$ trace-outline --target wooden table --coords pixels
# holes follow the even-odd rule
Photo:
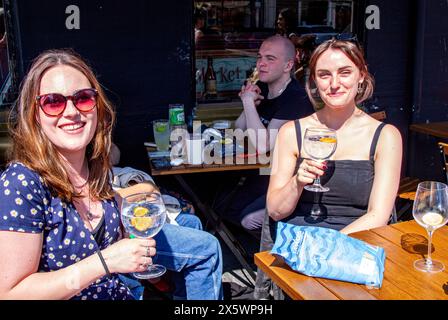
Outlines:
[[[442,262],[446,268],[443,272],[430,274],[418,271],[413,267],[413,262],[427,254],[427,243],[423,237],[427,238],[426,230],[412,220],[366,231],[351,234],[351,236],[384,248],[386,253],[385,271],[381,289],[370,288],[366,286],[347,282],[310,277],[291,270],[285,263],[267,252],[262,252],[255,254],[255,263],[287,294],[293,299],[342,300],[377,300],[410,299],[415,300],[438,299],[448,300],[448,227],[444,226],[433,233],[433,247],[432,258]]]
[[[197,206],[199,210],[205,217],[207,221],[211,226],[213,231],[217,232],[221,238],[226,244],[239,262],[247,271],[251,278],[255,280],[255,274],[249,262],[249,257],[245,249],[236,238],[224,224],[220,216],[215,212],[211,206],[201,200],[194,190],[182,177],[183,174],[192,174],[213,172],[234,171],[255,169],[268,168],[269,164],[254,163],[255,161],[252,156],[247,158],[239,159],[238,162],[246,162],[237,164],[235,158],[231,159],[223,159],[222,163],[214,164],[191,165],[187,164],[166,169],[155,170],[150,160],[151,174],[154,176],[161,176],[172,175]]]
[[[433,123],[428,123],[414,124],[410,125],[409,129],[412,131],[425,134],[431,135],[439,138],[448,139],[448,122],[431,122]]]

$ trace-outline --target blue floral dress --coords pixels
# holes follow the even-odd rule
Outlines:
[[[38,272],[46,272],[55,271],[73,264],[107,247],[119,239],[120,217],[115,200],[102,200],[105,228],[105,234],[101,243],[97,244],[93,236],[80,217],[74,205],[63,201],[59,198],[51,195],[50,190],[39,175],[22,164],[17,162],[11,164],[2,174],[0,180],[0,230],[28,233],[43,233],[43,239],[42,252],[39,265]],[[132,295],[130,291],[119,278],[117,274],[113,274],[109,277],[105,276],[80,292],[73,299],[89,300],[102,299],[111,299],[115,300],[132,299]]]

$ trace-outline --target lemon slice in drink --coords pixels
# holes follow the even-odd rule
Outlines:
[[[436,226],[441,224],[443,220],[443,219],[442,215],[432,212],[430,212],[423,215],[422,220],[426,225],[432,226]]]
[[[147,208],[140,206],[139,206],[133,209],[133,215],[136,217],[142,217],[146,215],[149,211]]]
[[[320,142],[329,143],[335,143],[336,141],[336,139],[335,138],[327,137],[323,137],[319,139]]]
[[[131,225],[136,229],[141,232],[145,231],[146,230],[151,227],[153,223],[153,219],[150,217],[134,217],[132,218],[131,219]]]
[[[156,132],[162,133],[166,131],[167,127],[167,124],[162,123],[158,123],[160,124],[157,124],[155,130],[156,128]]]

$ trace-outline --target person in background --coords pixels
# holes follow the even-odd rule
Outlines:
[[[197,44],[199,41],[204,35],[203,29],[205,25],[205,21],[206,17],[205,11],[202,9],[196,8],[194,12],[194,18],[193,16],[194,24],[194,33],[195,43]]]
[[[256,149],[259,154],[269,153],[273,148],[277,132],[281,126],[290,120],[310,115],[314,110],[306,95],[305,91],[292,76],[295,54],[295,50],[291,41],[279,35],[275,35],[266,39],[259,49],[256,66],[259,77],[257,84],[248,82],[243,86],[239,95],[243,104],[244,110],[235,122],[235,127],[256,134],[249,134],[249,141]],[[244,184],[236,194],[230,205],[222,213],[224,218],[241,225],[257,238],[260,238],[261,228],[265,213],[266,193],[269,181],[269,175],[260,176],[257,172],[248,175]]]
[[[347,234],[386,225],[390,219],[399,185],[402,155],[402,141],[400,133],[394,126],[377,121],[357,107],[362,102],[371,97],[374,89],[374,79],[368,71],[362,49],[356,43],[332,39],[325,42],[317,47],[310,59],[310,77],[307,83],[307,93],[313,104],[318,105],[318,98],[324,107],[307,117],[288,122],[280,129],[275,146],[272,169],[267,196],[267,216],[264,223],[260,251],[269,250],[273,245],[276,221],[281,221],[301,226],[305,225],[335,229]],[[304,136],[306,129],[312,127],[336,129],[337,137],[337,149],[328,161],[322,163],[312,160],[303,147]],[[329,192],[319,193],[316,201],[316,193],[305,190],[304,186],[312,183],[319,175],[324,185],[330,188]],[[256,298],[266,297],[268,288],[266,280],[260,271],[257,277]],[[316,216],[312,214],[317,204],[322,214]]]
[[[296,49],[295,66],[295,78],[304,86],[306,82],[308,71],[307,67],[310,56],[315,47],[315,35],[309,34],[300,36],[296,33],[297,21],[297,16],[294,11],[288,8],[284,8],[279,12],[276,24],[276,29],[278,34],[291,40]]]
[[[299,81],[301,85],[305,86],[309,76],[309,70],[308,66],[309,64],[309,60],[316,46],[315,41],[315,35],[302,35],[302,36],[295,38],[293,42],[296,49],[295,70],[294,75],[295,73],[295,78]]]
[[[222,266],[220,245],[216,238],[208,233],[190,228],[166,224],[154,239],[123,239],[119,208],[123,196],[144,191],[157,191],[152,184],[139,184],[115,193],[110,182],[110,166],[111,133],[115,120],[115,113],[91,69],[75,52],[67,50],[48,50],[37,57],[22,84],[17,106],[18,114],[11,126],[13,145],[11,160],[0,178],[0,274],[0,299],[129,299],[136,298],[118,275],[144,271],[153,260],[182,275],[182,281],[176,289],[175,299],[222,299]]]
[[[284,8],[279,12],[276,23],[276,30],[277,34],[278,34],[291,40],[292,40],[298,37],[296,33],[297,21],[297,16],[294,11],[288,8]]]

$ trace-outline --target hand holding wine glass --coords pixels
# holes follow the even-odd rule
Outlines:
[[[435,261],[431,259],[432,239],[433,232],[447,223],[448,219],[448,186],[443,183],[431,181],[427,181],[419,183],[416,194],[413,207],[413,216],[416,222],[426,229],[428,236],[428,255],[426,259],[419,259],[414,262],[414,267],[418,270],[425,272],[438,272],[444,270],[444,266],[441,262]]]
[[[337,143],[336,131],[332,129],[326,128],[307,128],[305,133],[304,140],[304,148],[306,152],[313,160],[321,162],[328,160],[332,156],[336,149]],[[312,185],[306,185],[304,188],[309,191],[316,192],[325,192],[329,191],[329,187],[323,187],[320,182],[320,177],[318,176]]]
[[[135,237],[145,239],[154,237],[162,228],[166,220],[166,209],[160,194],[152,192],[148,192],[144,193],[139,193],[130,195],[124,198],[122,203],[121,214],[123,225],[128,232]],[[134,277],[141,279],[149,279],[161,276],[166,272],[166,268],[161,265],[153,264],[148,266],[147,270],[143,272],[134,273]]]

